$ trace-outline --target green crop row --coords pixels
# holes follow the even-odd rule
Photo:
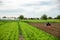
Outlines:
[[[54,22],[55,23],[56,22],[60,22],[60,20],[23,20],[21,21],[28,22]]]
[[[7,22],[6,24],[2,25],[0,25],[0,40],[18,40],[18,29],[17,22]],[[4,23],[4,22],[3,21],[3,23]]]
[[[20,22],[20,26],[22,30],[23,36],[25,40],[59,40],[59,38],[57,38],[45,32],[34,27],[26,23],[22,22]]]

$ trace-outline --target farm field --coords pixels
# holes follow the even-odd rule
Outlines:
[[[34,27],[26,23],[22,22],[20,22],[20,25],[22,30],[23,38],[26,40],[59,40],[59,39],[45,32]]]
[[[54,36],[46,31],[43,30],[39,28],[40,29],[36,28],[37,27],[32,25],[28,23],[25,23],[28,22],[27,20],[25,21],[27,22],[23,21],[0,21],[0,40],[59,40],[59,38]],[[31,20],[30,23],[31,21],[35,22],[36,21],[38,23],[35,19],[35,21]],[[40,23],[40,22],[39,21],[39,23]],[[58,26],[59,26],[59,25],[58,24]],[[57,28],[58,28],[58,27],[57,26]]]
[[[0,0],[0,40],[60,40],[60,6],[59,3],[60,5],[60,0]]]
[[[18,40],[18,27],[16,22],[12,22],[10,21],[10,22],[9,21],[6,23],[5,22],[2,22],[0,24],[2,24],[2,25],[0,25],[0,40]],[[3,23],[3,24],[2,23]]]
[[[60,20],[39,20],[41,21],[37,20],[32,20],[28,21],[30,20],[25,21],[27,20],[23,21],[37,28],[45,31],[48,32],[48,33],[60,38]],[[49,26],[46,26],[46,23],[49,22],[50,22],[51,26],[47,27]]]
[[[46,23],[41,23],[29,22],[31,23],[27,23],[35,27],[44,31],[48,32],[48,33],[60,38],[60,23],[51,23],[51,26],[46,26]]]

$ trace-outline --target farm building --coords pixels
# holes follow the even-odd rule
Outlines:
[[[8,17],[4,18],[0,18],[0,20],[16,20],[18,18],[14,17]]]

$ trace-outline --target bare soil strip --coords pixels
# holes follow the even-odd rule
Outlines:
[[[19,22],[18,21],[18,25],[19,35],[19,40],[24,40],[22,33],[22,30],[21,30]]]
[[[31,22],[27,23],[38,28],[51,34],[54,36],[58,37],[59,39],[60,37],[60,23],[51,23],[51,26],[46,26],[46,23],[38,23]]]
[[[19,37],[19,40],[24,40],[23,36],[21,34]]]

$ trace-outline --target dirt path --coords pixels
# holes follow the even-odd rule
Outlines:
[[[21,34],[19,37],[19,40],[24,40],[23,36]]]
[[[44,23],[38,23],[30,22],[29,24],[38,28],[51,34],[59,38],[60,38],[60,23],[52,23],[52,25],[50,26],[46,26],[46,24]]]
[[[20,29],[20,25],[18,21],[18,25],[19,35],[19,40],[24,40],[21,28]]]

